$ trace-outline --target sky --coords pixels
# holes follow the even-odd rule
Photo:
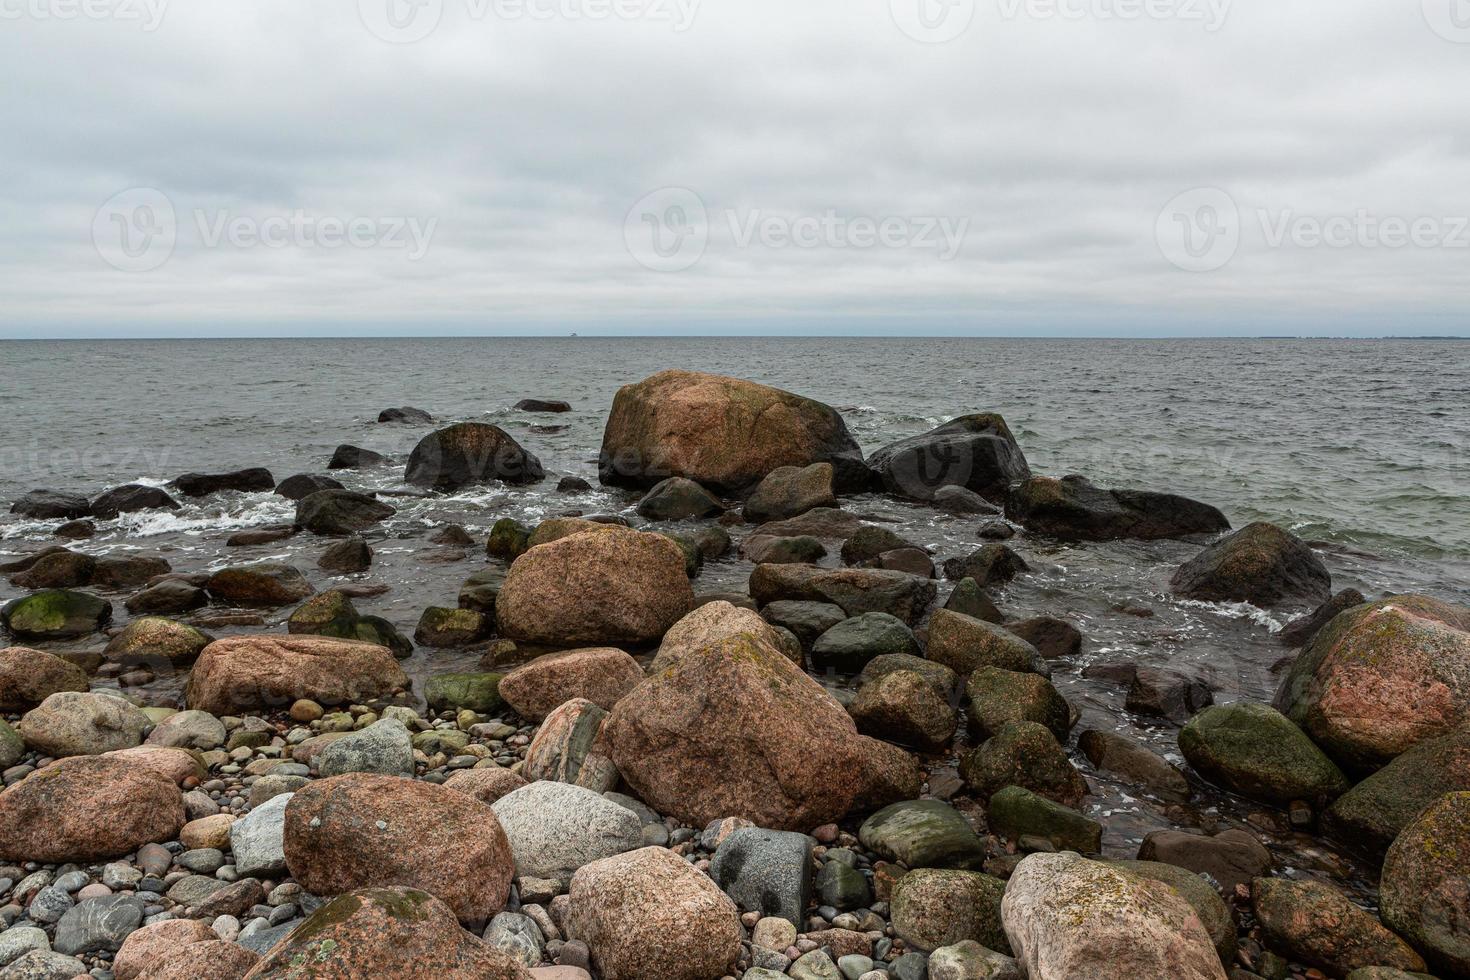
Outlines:
[[[311,0],[0,0],[0,337],[562,334],[872,334],[1050,336],[1470,335],[1470,0]]]

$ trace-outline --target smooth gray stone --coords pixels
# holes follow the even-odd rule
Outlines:
[[[802,929],[804,913],[814,893],[811,853],[816,841],[805,834],[756,828],[741,828],[732,832],[718,848],[711,863],[710,875],[740,908],[786,919]]]

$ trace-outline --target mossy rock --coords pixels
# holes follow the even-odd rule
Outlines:
[[[1336,800],[1324,815],[1324,827],[1335,837],[1351,846],[1375,853],[1384,852],[1402,830],[1427,806],[1449,792],[1470,791],[1470,728],[1455,734],[1421,743],[1398,757],[1382,769],[1358,783]]]
[[[975,941],[988,948],[1010,955],[1011,948],[1001,923],[1000,906],[1006,885],[1000,879],[978,872],[960,870],[918,869],[905,874],[894,887],[890,900],[890,916],[895,933],[913,948],[926,952],[967,940]]]
[[[504,705],[497,689],[504,673],[454,673],[434,675],[427,680],[425,686],[425,697],[429,707],[435,711],[469,709],[485,715],[497,711]]]
[[[499,592],[505,580],[506,574],[504,570],[497,568],[486,568],[469,576],[461,586],[458,596],[458,604],[460,608],[475,610],[493,618]]]
[[[965,577],[958,582],[947,599],[944,608],[950,611],[994,624],[1002,623],[1004,617],[995,604],[976,580],[971,577]]]
[[[892,804],[873,814],[860,826],[859,837],[864,847],[891,861],[895,861],[910,868],[943,868],[978,870],[983,866],[986,854],[984,844],[964,816],[948,804],[938,800],[909,800]]]
[[[489,557],[496,558],[509,562],[513,561],[527,550],[531,529],[512,518],[500,518],[491,528],[487,541],[486,550]]]
[[[1407,826],[1387,852],[1380,881],[1381,918],[1388,927],[1404,938],[1427,959],[1432,970],[1452,976],[1470,976],[1470,792],[1456,792],[1440,797]]]
[[[692,579],[698,576],[703,567],[704,555],[697,541],[688,535],[655,532],[674,543],[683,554],[685,563],[685,575]]]
[[[0,609],[0,623],[15,639],[40,641],[72,639],[94,634],[112,620],[112,607],[110,602],[88,593],[62,589],[48,589],[13,600]]]
[[[1071,850],[1083,854],[1095,854],[1101,851],[1102,825],[1079,812],[1021,787],[1013,785],[1005,787],[991,796],[987,811],[987,824],[991,832],[1013,842],[1023,837],[1037,837],[1048,841],[1059,850]]]
[[[210,634],[191,626],[161,617],[143,617],[132,622],[108,644],[103,656],[116,663],[161,662],[176,665],[192,663],[214,638]]]
[[[1018,785],[1067,806],[1076,806],[1087,793],[1086,781],[1069,760],[1065,751],[1056,738],[1045,726],[1033,722],[1015,721],[1004,724],[998,733],[960,760],[960,777],[980,796],[987,799],[1007,786]]]
[[[1267,705],[1249,701],[1209,707],[1190,720],[1179,735],[1179,748],[1192,767],[1210,781],[1248,798],[1284,805],[1299,799],[1322,805],[1348,790],[1350,783],[1338,767],[1288,718]]]
[[[987,736],[995,734],[1008,722],[1017,721],[1033,722],[1046,726],[1059,740],[1066,738],[1071,724],[1070,706],[1048,679],[1034,673],[1013,671],[987,666],[973,672],[965,687],[970,701],[966,714],[979,731]]]
[[[424,611],[414,634],[415,641],[420,645],[439,648],[447,648],[468,646],[489,638],[493,632],[494,621],[476,610],[462,608],[430,607]]]
[[[388,647],[399,660],[408,657],[413,651],[413,644],[398,631],[394,625],[381,617],[361,615],[347,596],[338,590],[330,590],[309,599],[294,611],[288,621],[288,632],[295,634],[310,634],[373,643]]]
[[[0,770],[8,769],[18,763],[25,753],[25,746],[22,737],[4,720],[0,718]]]

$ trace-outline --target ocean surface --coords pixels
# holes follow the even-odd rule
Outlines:
[[[465,560],[444,562],[429,537],[446,523],[460,523],[479,538],[503,515],[530,521],[570,511],[631,514],[637,496],[619,491],[554,492],[557,477],[577,474],[596,484],[596,460],[606,413],[617,387],[670,367],[750,377],[838,406],[865,452],[971,411],[1000,411],[1038,474],[1084,473],[1099,485],[1172,491],[1213,503],[1237,526],[1259,518],[1280,523],[1318,546],[1338,588],[1354,586],[1371,596],[1410,590],[1470,603],[1470,341],[553,338],[517,339],[0,342],[0,503],[39,487],[95,494],[127,482],[163,484],[180,474],[265,466],[280,480],[299,472],[323,472],[335,446],[346,442],[388,454],[396,465],[333,474],[351,489],[402,491],[402,463],[429,426],[376,424],[380,409],[406,405],[426,409],[439,421],[482,420],[502,425],[545,463],[549,479],[530,488],[480,487],[449,497],[394,497],[398,514],[370,535],[376,564],[354,581],[388,583],[392,591],[357,603],[361,612],[385,616],[409,636],[425,606],[454,604],[460,583],[486,560],[477,548]],[[1171,571],[1200,548],[1198,540],[1067,545],[1020,536],[1010,542],[1035,569],[994,596],[1008,615],[1056,615],[1075,623],[1087,639],[1078,661],[1056,665],[1056,684],[1084,712],[1081,726],[1122,730],[1177,758],[1172,725],[1127,714],[1121,689],[1080,676],[1086,665],[1121,660],[1186,668],[1209,678],[1220,701],[1271,696],[1284,650],[1273,637],[1290,613],[1175,600],[1165,588]],[[97,555],[132,551],[163,556],[185,573],[264,559],[294,560],[321,589],[334,581],[314,566],[324,540],[306,535],[263,547],[225,548],[233,531],[291,521],[295,505],[270,494],[222,494],[167,512],[136,513],[99,525],[98,537],[72,546]],[[976,521],[873,495],[844,499],[843,507],[884,520],[943,559],[974,550]],[[1170,824],[1162,813],[1096,774],[1111,852],[1128,856],[1144,830]],[[51,542],[55,524],[0,515],[0,563]],[[707,564],[695,591],[743,590],[751,565],[734,558]],[[419,649],[406,666],[417,676],[473,664],[473,655]],[[1293,861],[1342,876],[1341,858],[1301,841],[1283,844]],[[526,396],[566,399],[571,413],[535,416],[511,408]],[[1254,808],[1239,801],[1205,798],[1222,819],[1240,819]],[[162,687],[143,695],[166,701],[174,692]],[[20,593],[0,581],[0,602]]]

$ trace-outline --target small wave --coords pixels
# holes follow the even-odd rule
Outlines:
[[[1231,618],[1248,620],[1264,627],[1273,634],[1279,632],[1286,624],[1265,610],[1246,602],[1212,602],[1175,598],[1175,603],[1181,607],[1194,608]]]

